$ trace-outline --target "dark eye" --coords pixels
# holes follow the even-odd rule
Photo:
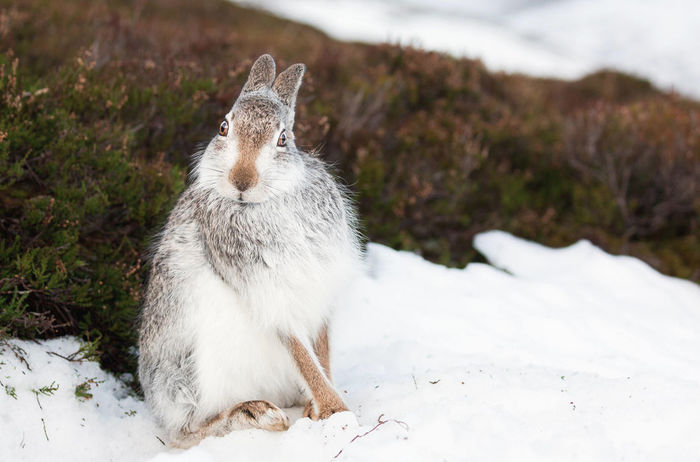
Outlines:
[[[229,123],[225,120],[223,121],[222,121],[220,126],[219,129],[219,135],[223,136],[227,136],[229,127],[228,124]]]
[[[287,142],[287,136],[285,132],[285,130],[283,130],[280,135],[278,139],[277,145],[278,147],[282,147],[286,146]]]

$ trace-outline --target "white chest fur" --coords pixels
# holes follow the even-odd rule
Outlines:
[[[247,282],[246,291],[236,291],[210,269],[203,269],[190,283],[192,307],[191,313],[195,327],[195,361],[199,393],[199,413],[210,415],[242,400],[267,399],[282,407],[303,403],[304,385],[291,357],[280,339],[280,334],[292,334],[312,341],[330,316],[334,295],[358,272],[357,262],[349,247],[339,246],[324,259],[300,258],[293,264],[287,261],[276,261],[270,256],[269,270],[259,272]]]

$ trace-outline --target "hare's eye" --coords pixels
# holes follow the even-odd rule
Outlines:
[[[219,128],[219,135],[223,136],[227,136],[229,127],[228,124],[228,123],[225,119],[221,124]]]
[[[282,147],[286,146],[287,142],[287,136],[285,132],[285,130],[283,130],[280,135],[278,139],[277,145],[278,147]]]

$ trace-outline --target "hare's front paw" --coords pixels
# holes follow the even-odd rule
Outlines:
[[[326,419],[335,413],[347,411],[349,410],[341,400],[334,400],[319,406],[314,406],[314,401],[312,398],[306,405],[303,413],[303,417],[308,417],[314,420],[321,420]],[[318,411],[315,409],[318,408]]]

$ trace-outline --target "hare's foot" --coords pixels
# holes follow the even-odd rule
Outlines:
[[[188,432],[182,432],[172,445],[181,448],[188,448],[197,444],[203,439],[209,436],[223,436],[235,430],[255,428],[271,431],[286,431],[289,427],[289,419],[282,409],[267,401],[255,400],[240,403],[227,410],[223,411],[204,422],[198,429]]]
[[[303,417],[308,417],[314,420],[323,420],[338,412],[348,411],[348,409],[341,400],[331,400],[318,407],[314,405],[314,399],[307,401],[303,414]]]
[[[235,420],[240,426],[231,429],[248,428],[257,428],[272,431],[285,431],[290,427],[289,419],[282,409],[267,401],[261,400],[243,402],[237,405],[229,411],[231,418]]]

